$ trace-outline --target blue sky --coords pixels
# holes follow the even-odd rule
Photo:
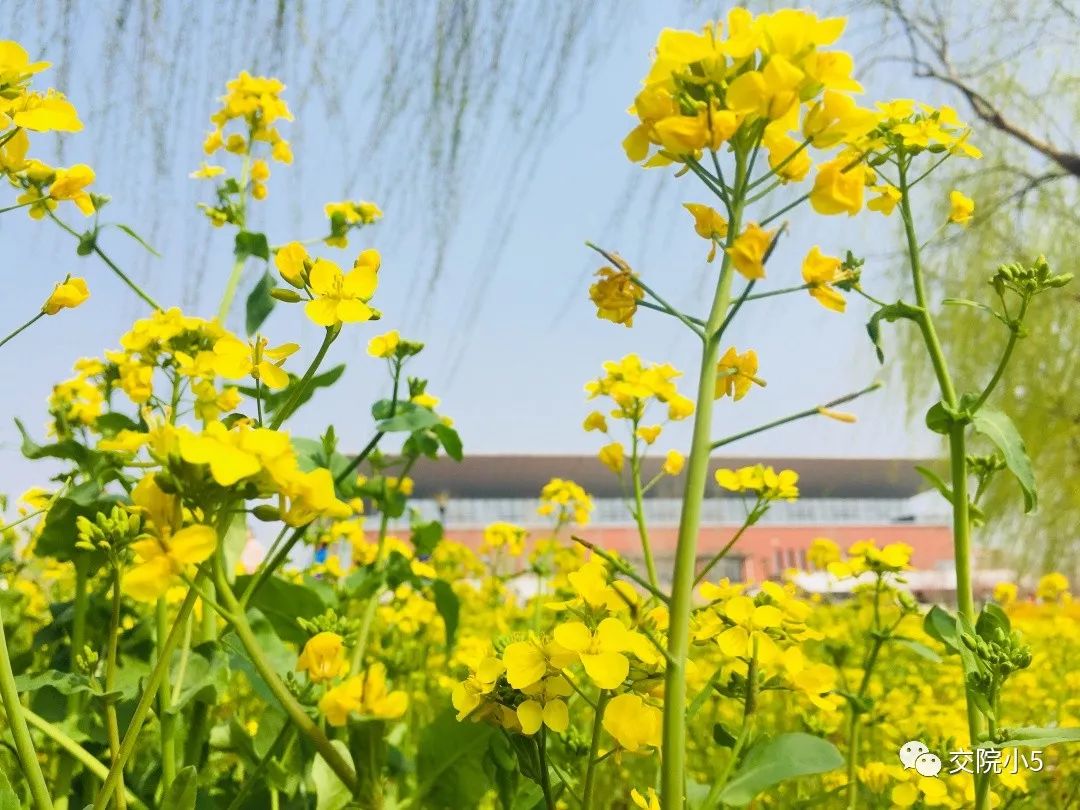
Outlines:
[[[520,156],[496,134],[460,187],[456,231],[444,260],[446,268],[427,307],[418,307],[414,295],[436,244],[424,224],[424,209],[440,203],[424,190],[397,196],[398,208],[379,199],[388,172],[359,172],[354,186],[342,188],[340,133],[313,113],[302,122],[294,167],[275,167],[268,201],[257,204],[256,225],[266,229],[272,243],[314,236],[323,230],[322,202],[349,197],[380,201],[387,216],[378,226],[354,237],[347,253],[323,252],[346,265],[359,247],[377,246],[384,256],[376,303],[385,314],[382,323],[349,327],[333,349],[331,361],[351,364],[344,380],[300,411],[291,428],[297,435],[314,435],[333,422],[347,449],[361,445],[371,433],[368,404],[388,388],[381,363],[364,356],[368,338],[390,327],[430,344],[415,366],[459,426],[468,453],[594,452],[601,442],[579,426],[588,409],[581,386],[609,359],[634,351],[653,361],[670,361],[688,373],[682,387],[689,392],[698,354],[694,338],[673,320],[641,311],[632,330],[597,320],[586,290],[598,260],[583,244],[587,238],[622,253],[650,284],[688,311],[704,314],[717,267],[705,264],[706,244],[695,235],[681,202],[709,200],[698,181],[639,169],[626,161],[619,144],[632,122],[626,112],[661,26],[698,24],[672,5],[648,2],[622,20],[617,45],[596,58],[551,130],[552,136],[514,191],[515,209],[508,215],[499,183]],[[8,392],[0,406],[0,489],[15,493],[44,478],[46,468],[21,461],[12,418],[22,418],[34,434],[44,435],[44,404],[52,384],[69,376],[72,361],[115,345],[119,336],[146,309],[96,260],[76,257],[73,240],[47,222],[32,222],[20,212],[0,217],[9,292],[0,299],[0,326],[13,328],[35,313],[54,283],[70,272],[87,277],[93,295],[86,306],[40,323],[0,352]],[[164,158],[147,148],[116,148],[102,153],[87,132],[67,138],[64,160],[94,164],[102,193],[123,187],[153,159],[166,161],[160,184],[134,201],[118,194],[102,216],[152,233],[166,255],[155,260],[115,230],[102,237],[102,245],[163,303],[181,303],[188,274],[201,271],[206,279],[192,313],[213,314],[231,264],[231,233],[210,230],[192,207],[189,173],[202,158],[200,146],[216,91],[185,114]],[[864,331],[870,309],[853,299],[845,316],[826,311],[802,293],[748,304],[729,336],[738,349],[755,348],[768,386],[737,404],[717,403],[716,434],[732,433],[864,386],[880,373]],[[933,452],[924,432],[904,426],[904,392],[895,382],[852,406],[860,421],[855,426],[819,419],[766,434],[730,448],[737,455],[889,456]],[[762,289],[798,284],[800,261],[812,244],[839,256],[847,248],[867,257],[865,285],[887,299],[897,223],[874,214],[824,219],[802,209],[790,215],[790,230],[773,257]],[[295,308],[281,306],[263,328],[273,343],[296,340],[305,350],[289,366],[299,372],[319,342],[319,331]],[[69,93],[92,127],[107,124],[100,95],[92,93],[92,64],[80,65],[77,51]],[[939,102],[934,89],[896,70],[867,83],[867,100],[907,94]],[[666,434],[658,446],[684,449],[689,432],[682,425]],[[364,123],[364,99],[344,98],[347,119]],[[840,43],[855,52],[874,44],[858,32]],[[25,42],[36,58],[49,58],[49,42]],[[240,55],[231,72],[206,80],[218,87],[245,65]],[[50,141],[40,138],[35,152],[46,161],[54,157]],[[491,239],[505,235],[505,247],[491,264]],[[244,284],[252,284],[262,269],[250,266]],[[486,292],[478,301],[476,280],[487,280]],[[895,327],[886,327],[886,341],[896,345]],[[229,324],[243,328],[239,306]],[[64,216],[74,224],[79,215],[68,208]],[[935,199],[947,189],[925,189]],[[90,19],[85,36],[96,36]]]

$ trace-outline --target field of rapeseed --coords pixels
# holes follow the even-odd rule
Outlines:
[[[932,172],[944,162],[982,157],[954,110],[901,99],[858,102],[852,56],[835,48],[845,21],[792,10],[758,16],[740,9],[698,31],[663,30],[634,103],[625,154],[643,167],[693,176],[697,199],[675,213],[699,235],[716,279],[706,312],[680,312],[617,251],[591,244],[604,263],[588,292],[600,318],[628,328],[640,317],[672,317],[702,349],[693,375],[631,353],[607,363],[585,388],[600,459],[620,481],[641,541],[640,565],[589,541],[590,495],[571,480],[554,479],[536,495],[549,532],[493,523],[478,548],[464,545],[409,507],[419,459],[463,456],[462,440],[426,381],[408,373],[423,345],[377,325],[380,253],[355,247],[383,217],[377,204],[354,199],[326,204],[326,234],[303,242],[248,230],[250,208],[267,203],[271,170],[292,162],[284,84],[244,73],[228,82],[192,178],[205,185],[208,225],[235,231],[234,254],[217,312],[202,317],[159,302],[111,259],[101,237],[141,239],[134,229],[99,219],[107,204],[88,165],[53,167],[30,155],[39,133],[81,131],[77,110],[59,91],[36,86],[47,67],[14,41],[0,42],[0,167],[15,192],[3,215],[27,215],[70,236],[77,253],[119,277],[148,310],[95,356],[82,357],[49,397],[47,436],[19,424],[23,454],[61,471],[17,500],[0,539],[0,808],[427,808],[513,810],[673,810],[723,807],[924,808],[1070,808],[1080,801],[1080,769],[1069,761],[1070,742],[1080,740],[1080,611],[1062,574],[1045,575],[1031,594],[1002,582],[986,604],[975,604],[971,580],[971,529],[994,519],[979,504],[992,478],[1010,478],[1031,510],[1038,492],[1022,440],[1009,417],[987,403],[1040,301],[1071,281],[1041,257],[988,272],[988,301],[958,301],[1001,332],[978,349],[1001,359],[981,390],[957,391],[925,289],[915,211],[935,194]],[[850,598],[832,603],[799,591],[791,578],[750,584],[716,578],[714,568],[774,503],[799,498],[798,474],[762,466],[717,470],[711,451],[788,421],[854,418],[840,408],[876,385],[730,438],[714,436],[713,411],[738,404],[765,383],[754,349],[725,342],[726,329],[761,297],[785,293],[793,304],[844,312],[847,296],[863,296],[878,307],[867,328],[880,357],[886,328],[917,329],[941,390],[925,426],[949,439],[950,477],[925,474],[953,511],[957,605],[920,605],[904,587],[912,550],[904,544],[814,542],[808,565],[854,587]],[[876,298],[859,257],[807,245],[798,287],[768,288],[767,264],[778,239],[795,239],[782,217],[801,204],[824,216],[900,217],[910,273],[904,297],[888,304]],[[340,447],[332,427],[316,438],[290,433],[292,415],[341,373],[327,365],[342,331],[367,329],[370,372],[386,374],[391,396],[370,405],[371,441],[361,449]],[[682,476],[685,485],[674,570],[659,572],[642,501],[663,476]],[[727,548],[702,565],[695,547],[707,479],[746,502],[746,518]],[[33,342],[35,322],[93,302],[86,279],[67,275],[29,319],[0,342]],[[287,335],[260,332],[275,306],[322,327],[323,339],[305,368]],[[246,267],[263,273],[245,301],[246,336],[225,329]],[[952,189],[948,219],[931,239],[970,220],[976,202]],[[693,421],[691,446],[660,451],[669,422]],[[243,555],[252,527],[277,538],[257,563]],[[657,478],[643,478],[644,459],[664,455]],[[308,565],[304,545],[330,550]]]

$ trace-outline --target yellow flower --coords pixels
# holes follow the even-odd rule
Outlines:
[[[350,323],[371,320],[376,314],[366,303],[374,295],[378,282],[378,272],[381,260],[378,251],[369,248],[360,254],[350,272],[343,274],[339,266],[329,260],[317,259],[310,270],[308,285],[315,298],[305,305],[305,312],[314,323],[328,327],[346,322]]]
[[[820,537],[812,540],[807,553],[807,559],[811,566],[817,569],[825,569],[830,563],[839,561],[840,557],[840,550],[836,543],[829,539]]]
[[[512,642],[503,651],[502,660],[506,670],[506,679],[510,686],[516,689],[525,690],[542,680],[548,673],[556,673],[576,661],[576,655],[555,642],[542,645],[535,640]]]
[[[710,241],[710,251],[707,257],[707,261],[713,261],[716,254],[716,241],[726,236],[728,231],[728,223],[716,210],[707,205],[695,203],[684,203],[683,207],[693,216],[695,232],[703,238]]]
[[[298,350],[299,346],[294,343],[283,344],[274,348],[267,348],[267,338],[258,338],[249,344],[230,336],[219,339],[214,345],[213,354],[213,368],[220,376],[231,379],[239,379],[250,375],[272,389],[283,388],[288,385],[289,379],[288,375],[281,367],[287,358]]]
[[[411,397],[410,401],[414,404],[432,410],[438,407],[441,401],[438,397],[426,392],[424,392]]]
[[[613,442],[601,448],[598,455],[601,462],[613,472],[617,474],[621,473],[624,463],[624,450],[620,442]]]
[[[970,223],[975,207],[974,201],[958,190],[952,190],[949,195],[950,209],[948,220],[954,223],[965,225]]]
[[[593,411],[588,414],[583,423],[583,429],[588,432],[596,430],[607,433],[608,429],[607,420],[602,413],[598,411]]]
[[[349,665],[345,655],[343,639],[340,635],[330,632],[319,632],[306,643],[296,665],[296,670],[306,672],[310,681],[320,683],[339,677],[348,671]]]
[[[660,435],[662,427],[658,425],[652,426],[640,426],[636,432],[637,437],[644,441],[648,445],[652,445]]]
[[[41,132],[51,131],[74,132],[80,131],[83,125],[79,119],[75,108],[60,92],[50,89],[45,94],[27,93],[21,97],[12,113],[11,118],[16,126],[24,129]]]
[[[501,549],[505,548],[510,555],[515,556],[522,554],[528,532],[519,526],[505,522],[496,522],[486,526],[483,532],[483,549]]]
[[[665,461],[662,467],[663,473],[674,476],[679,475],[683,468],[685,461],[685,457],[678,451],[674,450],[670,450],[666,455]]]
[[[208,179],[222,174],[226,171],[223,167],[216,165],[212,165],[205,162],[200,162],[200,168],[190,173],[189,177],[193,179]]]
[[[383,719],[396,719],[403,715],[408,705],[408,697],[404,691],[387,691],[385,666],[379,661],[369,667],[365,675],[354,676],[327,691],[319,701],[319,708],[329,724],[336,727],[344,726],[352,714]]]
[[[847,305],[843,295],[832,286],[837,282],[846,280],[847,276],[841,269],[841,259],[823,255],[818,246],[814,246],[804,259],[802,266],[802,276],[805,283],[809,285],[809,294],[825,308],[837,312],[844,312]]]
[[[635,788],[631,790],[631,798],[635,805],[642,810],[661,810],[658,796],[654,788],[649,787],[644,795]]]
[[[816,212],[826,215],[846,213],[850,216],[857,214],[862,207],[867,169],[861,165],[851,166],[852,160],[849,155],[842,155],[819,166],[810,195],[811,205]]]
[[[994,601],[1003,606],[1008,606],[1017,600],[1018,588],[1015,583],[1007,582],[998,582],[993,589],[993,597]]]
[[[452,704],[458,712],[457,718],[460,722],[474,712],[484,701],[484,697],[493,691],[498,680],[506,671],[505,665],[499,660],[490,656],[484,656],[476,666],[475,671],[464,681],[459,683],[454,687],[451,697]]]
[[[782,470],[778,473],[771,467],[758,464],[733,470],[721,468],[715,472],[715,478],[719,486],[730,491],[737,492],[752,491],[767,499],[793,500],[798,497],[798,473],[792,470]]]
[[[806,149],[798,142],[783,131],[778,124],[772,124],[765,129],[762,143],[768,151],[768,159],[770,168],[774,170],[777,176],[787,181],[799,181],[805,178],[813,164]]]
[[[52,184],[49,190],[49,196],[54,200],[71,200],[83,214],[88,216],[94,212],[93,200],[84,188],[95,180],[95,172],[87,164],[77,164],[67,168],[57,168]]]
[[[627,751],[634,752],[646,747],[659,748],[661,740],[662,712],[657,708],[646,703],[639,695],[632,693],[618,694],[610,700],[605,707],[602,724],[604,729],[618,742],[619,746]]]
[[[48,315],[55,315],[62,309],[78,307],[87,300],[90,294],[86,282],[82,277],[67,277],[65,281],[57,284],[42,307],[42,312]]]
[[[598,280],[589,287],[589,296],[597,308],[597,317],[630,327],[637,308],[641,290],[634,282],[634,276],[629,267],[624,265],[618,269],[604,267],[597,271]]]
[[[764,261],[765,254],[771,242],[774,232],[762,229],[755,223],[750,223],[747,227],[734,241],[731,246],[726,249],[731,258],[736,270],[750,281],[765,278]]]
[[[370,356],[380,358],[388,358],[394,355],[400,342],[400,333],[396,330],[392,330],[384,334],[374,337],[368,342],[367,351]]]
[[[732,396],[735,401],[742,399],[748,392],[754,383],[762,387],[766,384],[755,376],[758,370],[758,362],[756,354],[753,350],[748,350],[740,356],[734,347],[730,347],[718,362],[714,397],[719,398],[726,396]]]
[[[1045,575],[1039,579],[1036,588],[1036,595],[1042,602],[1058,602],[1069,595],[1069,579],[1059,572],[1053,572]]]
[[[214,480],[222,486],[231,486],[242,479],[258,474],[262,468],[261,462],[256,454],[247,449],[240,447],[236,435],[231,433],[219,422],[210,422],[201,434],[186,432],[179,435],[179,452],[184,461],[194,464],[208,464]]]
[[[876,185],[869,189],[879,195],[868,201],[867,206],[868,210],[876,211],[886,216],[890,215],[902,198],[901,192],[893,186],[889,185]]]
[[[205,560],[214,552],[217,542],[216,532],[209,526],[197,524],[177,529],[176,521],[180,511],[175,497],[162,491],[152,475],[144,478],[136,485],[131,495],[134,507],[146,515],[146,533],[130,545],[136,556],[132,567],[123,574],[122,583],[123,592],[136,601],[152,602],[165,593],[180,573]]]
[[[276,251],[274,259],[275,265],[283,279],[291,285],[299,289],[304,289],[308,268],[310,263],[308,253],[302,244],[294,241],[286,244]]]
[[[731,110],[751,116],[774,120],[784,117],[799,102],[798,89],[805,74],[783,56],[774,54],[762,71],[747,71],[733,80],[727,90],[726,101]]]
[[[516,708],[516,714],[523,734],[530,735],[536,733],[543,725],[557,733],[565,733],[569,727],[569,715],[565,698],[573,694],[573,687],[562,675],[555,675],[544,679],[539,683],[523,690],[530,697]]]
[[[618,618],[609,617],[600,622],[594,634],[585,624],[577,621],[560,624],[555,627],[554,638],[559,645],[578,654],[588,676],[600,689],[615,689],[623,683],[629,671],[629,660],[623,653],[631,648],[630,633]]]

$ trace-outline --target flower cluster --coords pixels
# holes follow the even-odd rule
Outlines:
[[[18,204],[27,206],[31,218],[41,219],[54,210],[60,201],[70,201],[85,215],[93,214],[96,207],[94,199],[86,189],[95,179],[95,172],[86,164],[77,164],[67,168],[51,166],[39,160],[28,157],[30,142],[29,132],[78,132],[83,128],[75,108],[61,92],[51,89],[44,93],[33,90],[31,84],[34,76],[50,67],[50,63],[42,61],[32,62],[26,50],[15,41],[0,41],[0,174],[22,192],[17,199]]]
[[[351,717],[373,719],[396,719],[404,714],[408,706],[408,695],[403,691],[390,691],[387,686],[386,667],[380,662],[373,663],[363,674],[346,677],[349,667],[343,638],[336,633],[323,631],[309,639],[297,661],[296,670],[305,672],[310,683],[327,686],[318,702],[318,709],[332,727],[345,726]]]
[[[340,266],[331,260],[311,257],[300,243],[292,242],[279,249],[275,255],[275,264],[284,281],[306,296],[305,312],[314,323],[326,327],[338,327],[343,323],[354,323],[377,319],[382,315],[368,304],[377,289],[381,257],[377,250],[367,248],[358,255],[351,270],[343,272]],[[291,290],[281,289],[274,291],[276,297],[287,302],[298,302],[305,299]]]

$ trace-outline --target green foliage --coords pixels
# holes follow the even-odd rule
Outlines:
[[[276,303],[276,299],[270,294],[275,282],[274,277],[267,271],[263,275],[249,294],[245,304],[245,321],[246,331],[249,336],[257,332],[272,311]]]
[[[740,807],[748,805],[758,794],[784,781],[801,776],[824,773],[842,767],[845,761],[835,746],[820,737],[798,732],[794,732],[764,740],[752,748],[741,765],[720,794],[720,802]]]

